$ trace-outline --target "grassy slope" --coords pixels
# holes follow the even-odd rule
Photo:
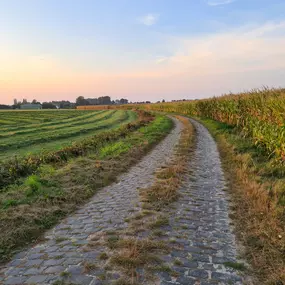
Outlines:
[[[0,251],[2,260],[7,259],[15,250],[20,248],[38,238],[44,230],[49,228],[59,221],[63,217],[75,209],[77,205],[82,203],[92,196],[100,188],[113,182],[119,174],[125,171],[168,133],[172,127],[172,121],[166,117],[158,116],[155,120],[145,127],[141,127],[138,131],[130,132],[130,135],[117,141],[106,143],[88,153],[88,155],[70,160],[62,166],[43,165],[36,174],[30,176],[17,185],[10,186],[0,193],[0,201],[1,205],[0,214]]]

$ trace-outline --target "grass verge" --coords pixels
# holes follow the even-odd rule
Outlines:
[[[253,143],[237,134],[234,129],[225,124],[207,119],[202,119],[201,121],[210,131],[217,141],[223,164],[225,173],[229,183],[229,187],[233,200],[233,204],[231,217],[235,223],[236,233],[242,243],[245,247],[245,256],[252,266],[253,273],[259,280],[257,284],[273,284],[277,285],[285,284],[285,189],[284,166],[279,164],[275,164],[273,159],[271,160],[257,147]]]
[[[173,126],[172,120],[164,116],[158,116],[152,121],[148,120],[148,124],[144,123],[141,127],[137,129],[131,125],[125,127],[123,131],[124,135],[119,134],[110,138],[105,134],[106,138],[104,144],[100,143],[92,145],[85,144],[86,148],[82,157],[77,154],[68,156],[69,160],[63,159],[51,164],[41,164],[33,174],[15,184],[2,189],[6,191],[0,192],[0,229],[1,233],[0,240],[0,251],[1,261],[7,260],[15,251],[36,240],[47,229],[51,227],[66,215],[75,210],[77,206],[93,196],[98,189],[111,183],[115,180],[117,176],[125,171],[136,162],[168,133]]]

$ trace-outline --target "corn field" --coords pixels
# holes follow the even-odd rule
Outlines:
[[[205,118],[209,118],[229,125],[235,127],[243,136],[253,140],[254,144],[263,151],[270,157],[280,162],[285,162],[285,127],[284,123],[285,119],[285,89],[266,89],[252,91],[235,95],[231,94],[220,97],[215,97],[210,99],[168,103],[146,105],[145,108],[157,111],[172,112],[183,114],[190,116]]]

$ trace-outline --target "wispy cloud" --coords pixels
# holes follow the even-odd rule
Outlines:
[[[173,54],[167,59],[162,57],[158,59],[158,64],[161,60],[165,63],[158,72],[162,74],[177,74],[182,73],[186,74],[206,76],[208,74],[227,74],[233,72],[245,72],[254,71],[258,73],[263,70],[285,69],[285,49],[284,51],[285,40],[284,36],[285,32],[285,21],[279,22],[268,22],[256,27],[245,26],[225,32],[215,34],[192,37],[174,37],[169,41],[168,46],[173,46]]]
[[[159,14],[153,14],[149,13],[149,14],[143,16],[139,18],[138,19],[139,22],[147,26],[151,26],[155,24],[156,24],[159,18]]]
[[[113,97],[128,97],[132,100],[151,100],[193,98],[198,98],[221,94],[230,90],[234,92],[259,87],[263,85],[272,86],[284,86],[285,58],[285,21],[266,22],[262,24],[249,24],[244,26],[206,35],[157,35],[163,49],[151,44],[147,51],[138,52],[143,61],[138,63],[128,53],[122,62],[114,58],[114,65],[103,71],[101,67],[95,66],[94,70],[88,69],[80,69],[76,66],[69,65],[47,53],[36,57],[28,56],[24,58],[21,54],[17,56],[12,52],[8,53],[0,53],[0,60],[1,64],[0,73],[1,82],[0,87],[0,97],[2,102],[9,103],[19,95],[31,101],[34,97],[41,101],[48,100],[57,100],[59,97],[66,100],[73,100],[80,95],[93,96],[97,94],[106,93]],[[98,62],[97,58],[93,58],[93,62]],[[88,64],[90,61],[90,56],[88,56]],[[106,58],[111,56],[107,53]]]
[[[169,58],[168,57],[160,56],[162,57],[158,57],[155,62],[158,64],[161,64],[167,62]]]
[[[234,0],[212,0],[214,1],[209,1],[206,3],[210,6],[217,6],[230,4],[236,1]]]

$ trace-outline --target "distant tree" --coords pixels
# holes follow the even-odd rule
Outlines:
[[[69,102],[71,101],[62,101],[60,105],[60,108],[67,109],[73,108],[75,105],[76,104]]]
[[[48,102],[44,102],[42,105],[42,109],[57,109],[57,107],[53,104]]]
[[[124,98],[120,99],[120,104],[128,104],[128,100],[126,99],[122,99]]]
[[[79,106],[89,105],[89,103],[83,96],[79,96],[76,100],[76,105]]]
[[[108,96],[101,96],[103,97],[99,97],[98,100],[98,104],[101,105],[110,105],[111,103],[111,98]]]
[[[88,101],[89,105],[98,105],[98,99],[96,98],[89,98],[85,100]]]
[[[110,105],[111,104],[111,100],[110,96],[104,96],[104,104]]]
[[[57,106],[61,109],[69,109],[74,106],[70,106],[75,104],[73,103],[72,105],[70,101],[66,101],[62,100],[63,101],[53,101],[48,103],[51,103],[56,106]]]

